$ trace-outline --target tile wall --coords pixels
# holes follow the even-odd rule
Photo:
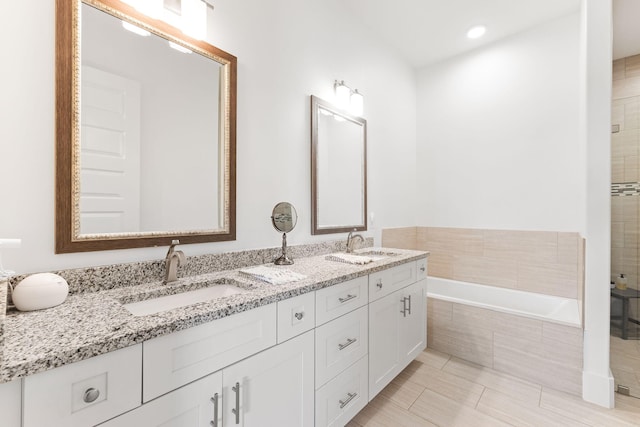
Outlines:
[[[562,232],[519,231],[423,227],[383,229],[382,240],[383,246],[395,247],[430,251],[429,264],[429,275],[463,281],[564,297],[582,300],[584,263],[584,241],[578,233]]]
[[[612,170],[611,211],[611,280],[623,272],[628,279],[628,286],[637,289],[639,280],[639,271],[640,257],[639,253],[640,191],[640,54],[614,61],[613,66],[612,136],[611,143]]]
[[[582,393],[583,342],[582,329],[493,311],[485,309],[429,298],[427,311],[428,315],[428,347],[488,367],[559,390],[578,395]]]

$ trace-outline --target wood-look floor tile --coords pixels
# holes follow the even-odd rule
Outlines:
[[[541,408],[537,405],[526,404],[515,398],[515,395],[509,395],[490,389],[486,389],[483,394],[478,404],[477,409],[481,412],[515,426],[526,426],[530,427],[551,426],[564,426],[568,427],[577,426],[586,426],[588,425],[563,416],[547,409]]]
[[[478,365],[456,358],[451,358],[444,367],[443,371],[447,372],[484,386],[507,394],[520,401],[538,407],[541,393],[541,386],[537,384],[505,374],[497,372],[495,370]]]
[[[426,389],[411,407],[409,411],[439,426],[448,427],[485,427],[492,427],[507,426],[509,425],[497,419],[487,415],[475,409],[459,403],[437,392]]]
[[[590,403],[583,400],[579,397],[559,391],[543,387],[540,407],[549,410],[566,417],[586,424],[590,426],[623,427],[640,425],[640,407],[623,410],[619,409],[614,410],[601,407]],[[616,405],[620,400],[619,396],[616,396]]]
[[[616,409],[607,409],[583,401],[580,397],[548,388],[452,357],[441,369],[418,360],[414,361],[349,423],[347,427],[396,427],[400,426],[421,427],[437,426],[441,427],[524,426],[578,426],[583,425],[613,427],[640,426],[640,399],[616,394]],[[418,357],[426,362],[447,359],[448,355],[428,350]],[[631,352],[640,350],[639,342],[629,344]],[[475,398],[469,398],[477,394],[480,389],[477,405],[471,405]],[[612,348],[622,347],[625,343],[615,343]],[[421,387],[423,392],[415,399],[416,394]]]
[[[356,416],[353,421],[358,425],[364,427],[438,427],[425,419],[408,411],[403,409],[382,396],[377,396],[361,411]]]
[[[450,355],[436,350],[427,348],[417,356],[415,360],[420,362],[426,365],[433,367],[437,369],[441,369],[448,362],[451,357]]]
[[[458,403],[471,407],[475,407],[480,398],[484,387],[466,379],[431,367],[423,364],[411,374],[409,380],[423,387],[433,391]]]
[[[411,376],[409,375],[399,375],[388,385],[380,392],[380,396],[382,396],[394,403],[403,409],[408,409],[426,388],[410,380]]]

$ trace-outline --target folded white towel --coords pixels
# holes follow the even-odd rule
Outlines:
[[[263,266],[257,266],[252,268],[242,269],[241,268],[240,273],[248,276],[251,278],[261,280],[271,284],[279,285],[304,279],[308,276],[280,268],[274,268]]]

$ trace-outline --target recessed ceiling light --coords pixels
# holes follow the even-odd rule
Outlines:
[[[471,39],[475,39],[480,37],[484,35],[486,31],[486,27],[479,25],[480,26],[475,26],[468,30],[467,33],[467,37]]]

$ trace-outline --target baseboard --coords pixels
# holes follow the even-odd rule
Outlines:
[[[608,408],[612,408],[615,406],[614,389],[614,378],[610,370],[608,376],[603,376],[588,372],[583,371],[583,400]]]

